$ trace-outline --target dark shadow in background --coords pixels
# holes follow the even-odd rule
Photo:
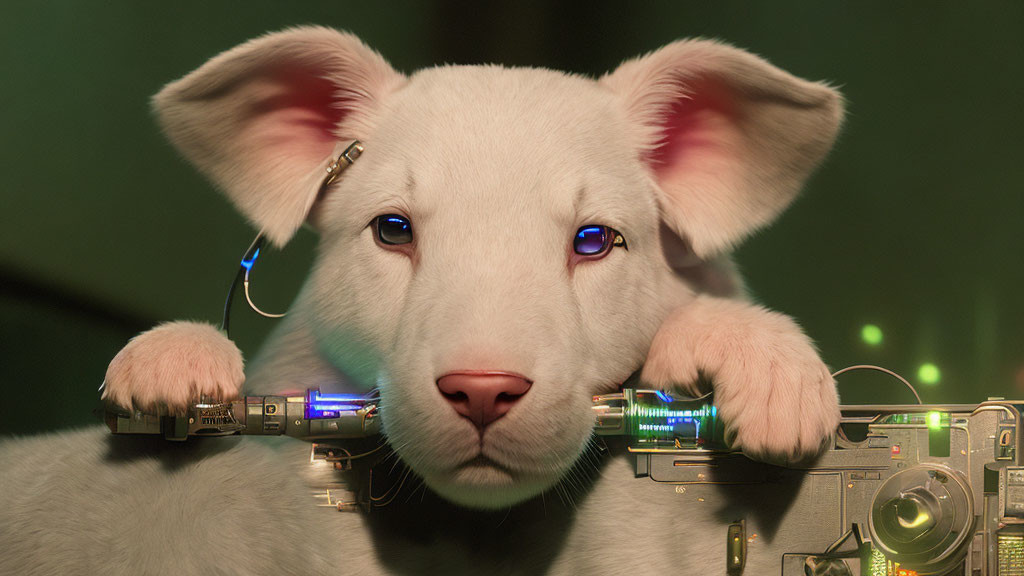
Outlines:
[[[138,317],[128,311],[115,309],[84,297],[63,286],[54,286],[28,280],[8,270],[0,270],[0,386],[4,393],[4,416],[0,421],[0,434],[24,434],[102,422],[90,412],[98,403],[98,388],[103,380],[107,364],[128,339],[155,322],[151,319]]]

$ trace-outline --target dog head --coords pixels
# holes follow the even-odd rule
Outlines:
[[[833,142],[841,115],[841,100],[831,88],[798,79],[741,50],[712,41],[681,41],[626,64],[598,80],[542,69],[510,69],[497,66],[444,66],[404,76],[352,36],[323,28],[299,28],[261,37],[220,55],[155,96],[155,107],[166,133],[183,154],[225,191],[243,214],[280,246],[306,221],[320,232],[318,258],[296,308],[304,309],[320,355],[365,388],[381,387],[384,429],[397,453],[439,494],[469,507],[497,507],[524,500],[554,485],[584,450],[593,426],[591,395],[614,390],[643,363],[652,339],[668,312],[693,296],[684,271],[701,267],[774,218],[788,203]],[[365,153],[341,178],[322,188],[327,166],[355,138],[365,143]]]

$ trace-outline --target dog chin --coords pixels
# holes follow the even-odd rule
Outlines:
[[[445,472],[436,472],[424,475],[425,482],[433,491],[450,502],[468,508],[486,510],[500,509],[523,502],[539,494],[556,483],[559,478],[553,474],[549,477],[533,474],[520,473],[482,458],[478,458]]]

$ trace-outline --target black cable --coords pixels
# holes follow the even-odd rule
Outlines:
[[[253,265],[264,243],[265,239],[262,234],[258,234],[245,252],[240,262],[240,267],[235,276],[231,284],[225,301],[221,325],[220,328],[229,339],[230,312],[233,301],[234,294],[239,284]]]

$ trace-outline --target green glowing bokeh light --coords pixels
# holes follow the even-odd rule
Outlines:
[[[861,328],[861,339],[870,346],[877,346],[881,344],[883,340],[883,334],[881,329],[877,325],[867,324]]]
[[[922,383],[929,384],[935,384],[939,382],[941,378],[941,374],[939,369],[935,364],[929,363],[923,363],[918,370],[918,378]]]

